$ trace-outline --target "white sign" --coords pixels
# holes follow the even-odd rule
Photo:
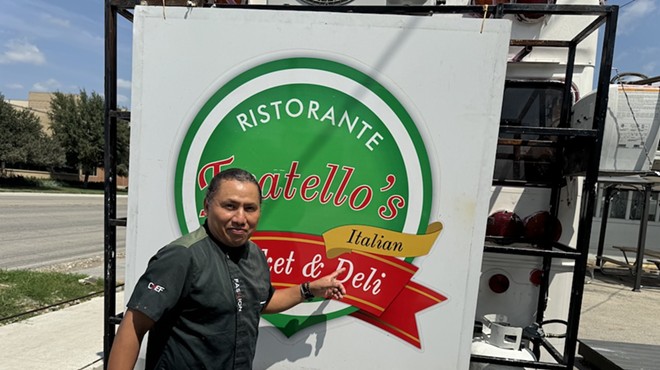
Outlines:
[[[447,15],[419,16],[214,8],[166,8],[137,6],[135,12],[132,126],[127,248],[126,298],[154,252],[182,234],[196,229],[204,220],[201,203],[208,180],[224,167],[242,167],[254,173],[262,184],[264,199],[262,218],[253,239],[264,251],[271,266],[272,283],[277,288],[299,283],[319,273],[346,266],[347,297],[342,301],[308,302],[280,315],[271,315],[262,320],[254,368],[468,369],[482,253],[510,33],[509,20],[485,20]]]

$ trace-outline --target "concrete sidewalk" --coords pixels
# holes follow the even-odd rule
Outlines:
[[[578,339],[591,339],[630,343],[654,345],[660,345],[660,330],[658,330],[658,320],[660,316],[660,276],[647,276],[643,275],[641,288],[639,292],[632,291],[633,283],[633,277],[626,271],[607,270],[610,271],[605,274],[597,272],[593,281],[587,278],[588,282],[585,286],[581,310],[580,328],[578,335]]]
[[[0,326],[0,370],[62,370],[101,369],[103,364],[103,326],[104,298],[101,296],[82,303],[59,310],[47,313],[16,323]],[[117,293],[117,312],[123,311],[123,291]]]
[[[21,322],[0,326],[0,370],[26,369],[31,370],[93,370],[102,369],[103,349],[103,297],[97,297],[89,301],[57,311],[47,313]],[[644,287],[641,292],[632,292],[631,278],[628,274],[612,274],[604,275],[598,272],[594,280],[589,279],[585,285],[579,335],[579,339],[591,339],[660,345],[660,332],[657,328],[658,311],[660,307],[660,277],[653,277],[643,280]],[[117,312],[123,312],[123,292],[117,292]],[[578,367],[584,369],[589,367]]]

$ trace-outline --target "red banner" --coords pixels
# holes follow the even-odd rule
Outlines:
[[[389,332],[416,346],[421,347],[415,315],[419,311],[446,300],[444,296],[410,280],[419,268],[404,261],[393,257],[356,251],[331,259],[327,258],[325,245],[321,236],[284,232],[256,232],[251,239],[261,247],[265,254],[270,268],[272,283],[277,288],[283,288],[298,284],[303,281],[314,280],[343,267],[347,270],[337,278],[345,285],[346,293],[343,302],[360,309],[352,315]]]

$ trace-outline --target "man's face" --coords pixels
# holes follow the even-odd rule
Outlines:
[[[253,183],[234,180],[222,180],[219,185],[214,197],[208,202],[204,206],[207,216],[207,221],[209,229],[213,236],[228,246],[235,247],[241,246],[246,243],[255,230],[259,221],[261,208],[260,208],[258,187]]]

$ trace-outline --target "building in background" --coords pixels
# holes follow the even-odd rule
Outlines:
[[[51,123],[49,115],[50,109],[50,104],[55,94],[48,92],[29,92],[28,96],[28,100],[8,100],[8,103],[17,109],[22,109],[31,111],[39,120],[44,130],[50,135],[50,125]]]

